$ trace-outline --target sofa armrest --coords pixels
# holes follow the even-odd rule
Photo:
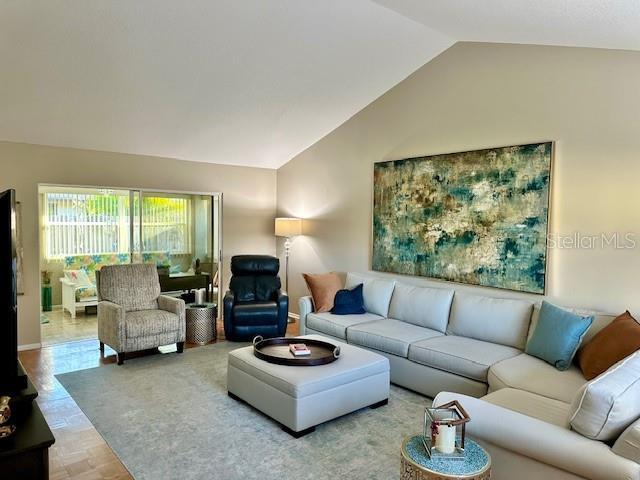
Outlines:
[[[278,336],[285,336],[288,323],[289,307],[289,298],[287,293],[283,290],[277,290],[276,295],[276,301],[278,308]]]
[[[180,320],[179,324],[178,341],[184,341],[186,334],[186,314],[185,310],[186,306],[184,300],[166,295],[160,295],[158,298],[158,305],[159,309],[176,314]]]
[[[225,295],[223,299],[223,317],[225,337],[230,340],[233,336],[233,326],[232,322],[233,314],[233,308],[235,300],[235,297],[232,291],[228,290]]]
[[[300,325],[299,327],[300,335],[306,335],[306,318],[308,314],[313,312],[313,304],[311,296],[304,296],[299,298],[298,303],[299,309]]]
[[[623,432],[614,444],[612,449],[614,453],[640,464],[640,419],[638,419]]]
[[[166,295],[160,295],[158,298],[158,305],[159,309],[176,314],[183,320],[185,319],[185,310],[186,306],[184,300]]]
[[[118,352],[123,352],[125,343],[125,311],[123,306],[107,301],[100,301],[97,308],[98,322],[98,336],[100,341],[108,345]]]
[[[484,441],[499,447],[585,478],[595,480],[636,479],[640,478],[640,465],[615,454],[608,445],[602,442],[591,440],[573,431],[504,408],[479,399],[456,393],[440,392],[433,401],[433,405],[440,405],[457,399],[468,413],[471,419],[466,428],[467,433],[481,442]]]

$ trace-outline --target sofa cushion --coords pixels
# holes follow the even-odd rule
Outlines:
[[[370,313],[354,315],[335,315],[328,312],[311,313],[306,316],[306,326],[315,331],[346,340],[347,338],[346,333],[347,327],[376,320],[380,320],[384,317]]]
[[[613,452],[623,457],[631,460],[639,464],[640,464],[640,419],[638,419],[624,431],[616,441],[612,448]]]
[[[513,299],[503,299],[474,295],[456,293],[452,302],[451,313],[447,333],[467,337],[517,348],[524,349],[533,307],[531,302]]]
[[[408,358],[412,361],[479,381],[486,382],[488,369],[492,365],[500,361],[521,354],[519,350],[514,348],[459,336],[446,335],[413,343],[410,347]]]
[[[624,359],[599,376],[587,383],[576,395],[571,405],[570,416],[571,427],[578,432],[588,438],[603,441],[610,441],[615,439],[640,416],[640,351]]]
[[[485,395],[482,399],[488,402],[519,413],[556,425],[566,428],[569,426],[568,420],[569,404],[564,402],[521,390],[509,388],[505,388]]]
[[[576,393],[586,382],[580,370],[574,366],[565,371],[560,371],[542,360],[525,354],[521,354],[515,357],[505,360],[491,366],[488,375],[489,390],[493,391],[509,387],[527,391],[567,403],[571,403]]]
[[[127,312],[125,316],[125,325],[126,337],[131,338],[137,338],[174,332],[178,331],[180,327],[180,317],[173,313],[162,310],[141,310]]]
[[[410,344],[414,342],[437,336],[443,336],[440,332],[406,323],[398,320],[388,319],[375,321],[360,324],[347,328],[347,340],[351,343],[407,358]]]
[[[375,278],[353,273],[348,273],[345,284],[345,288],[351,289],[361,283],[363,284],[363,290],[364,304],[366,311],[383,317],[387,317],[391,298],[395,285],[395,281]]]
[[[454,294],[454,290],[438,289],[421,287],[399,284],[397,284],[394,289],[390,305],[388,317],[445,333],[446,330],[452,301]]]
[[[276,301],[259,302],[238,303],[233,306],[233,324],[240,326],[251,326],[272,325],[278,323],[278,307]]]

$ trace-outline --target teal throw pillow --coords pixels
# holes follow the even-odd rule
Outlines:
[[[569,369],[573,358],[579,347],[585,334],[594,320],[594,316],[583,317],[544,301],[543,300],[535,330],[526,347],[526,353],[541,359],[562,371]]]

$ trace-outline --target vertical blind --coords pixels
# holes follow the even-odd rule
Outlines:
[[[167,251],[173,253],[191,253],[191,203],[190,199],[183,197],[143,196],[142,201],[142,244],[144,252]]]
[[[43,224],[46,256],[50,259],[55,259],[70,255],[116,253],[130,253],[130,203],[128,195],[113,193],[49,192],[44,195]],[[191,234],[190,230],[191,206],[188,197],[179,197],[143,196],[141,209],[139,209],[138,196],[134,202],[134,212],[142,212],[142,248],[144,252],[159,251],[174,253],[191,253]],[[140,223],[136,217],[134,224],[137,229]]]

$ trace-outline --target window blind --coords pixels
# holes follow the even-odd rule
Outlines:
[[[130,253],[130,219],[129,196],[115,193],[49,192],[44,194],[43,224],[46,257],[50,259],[59,259],[69,255],[117,253]],[[191,253],[191,202],[185,197],[143,196],[141,210],[136,200],[134,204],[134,212],[142,213],[142,243],[143,251],[166,251],[172,253]],[[137,229],[139,224],[137,217],[134,224]]]

